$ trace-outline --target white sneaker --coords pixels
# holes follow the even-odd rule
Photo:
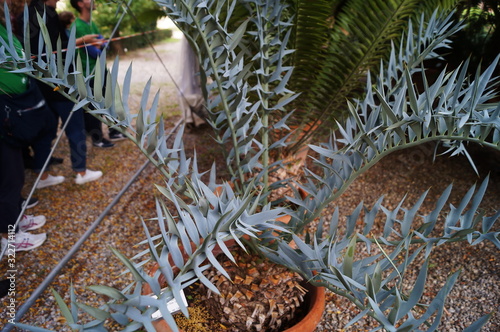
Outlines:
[[[14,245],[16,251],[26,251],[34,249],[38,247],[43,244],[46,239],[46,233],[37,234],[33,234],[19,231],[15,235],[15,239],[12,241],[2,237],[2,247],[7,246],[8,249],[10,245]]]
[[[24,232],[37,229],[41,227],[46,223],[46,219],[45,216],[41,215],[37,216],[28,215],[24,215],[20,222],[19,223],[19,229],[23,232]]]
[[[48,177],[46,179],[42,180],[39,181],[37,187],[35,188],[39,189],[50,186],[56,185],[62,183],[65,179],[65,177],[63,176],[56,176],[48,175]]]
[[[87,169],[86,169],[85,173],[83,176],[79,174],[77,174],[75,181],[76,184],[82,184],[99,179],[103,174],[101,171],[94,171]]]

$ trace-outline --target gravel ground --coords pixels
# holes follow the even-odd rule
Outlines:
[[[47,242],[36,250],[18,253],[16,260],[16,302],[18,306],[25,302],[36,288],[105,209],[129,179],[144,163],[145,159],[130,141],[122,141],[109,150],[89,147],[88,168],[103,170],[103,179],[81,186],[74,184],[66,142],[62,141],[55,155],[66,158],[64,164],[53,168],[53,173],[66,176],[67,180],[60,185],[35,191],[41,203],[28,213],[47,215],[47,224],[42,230],[48,234]],[[70,283],[74,287],[80,301],[95,305],[102,300],[84,287],[100,283],[121,288],[130,281],[128,277],[120,274],[124,268],[108,247],[115,247],[130,258],[144,248],[135,244],[144,239],[140,216],[146,219],[154,216],[153,183],[161,183],[161,178],[150,165],[104,219],[93,235],[88,239],[21,320],[25,323],[59,331],[67,331],[50,289],[56,289],[68,303]],[[337,203],[343,216],[347,215],[363,200],[368,207],[381,195],[385,195],[385,204],[395,206],[405,194],[407,205],[415,201],[426,189],[430,190],[421,212],[431,209],[433,200],[453,181],[454,187],[450,203],[458,205],[457,198],[491,172],[490,186],[482,206],[489,214],[500,206],[500,157],[483,149],[475,154],[481,176],[476,176],[464,157],[440,157],[432,164],[432,146],[423,146],[416,150],[399,152],[388,157],[358,179]],[[432,296],[444,283],[447,276],[460,268],[462,272],[446,304],[446,311],[440,331],[461,331],[469,323],[489,312],[496,311],[488,325],[481,331],[500,331],[500,325],[500,286],[498,249],[488,242],[472,247],[463,244],[445,245],[435,250],[429,275],[429,286],[424,296]],[[154,72],[153,83],[161,89],[165,112],[172,116],[167,125],[171,128],[179,116],[175,88],[149,51],[140,51],[122,58],[123,68],[134,58],[134,84],[140,87]],[[329,292],[326,311],[317,331],[345,331],[339,328],[357,314],[356,310]],[[188,146],[197,146],[199,159],[209,159],[214,157],[213,144],[204,144],[211,134],[207,129],[201,129],[186,133]],[[179,42],[158,45],[157,50],[175,77],[177,77],[175,54]],[[369,330],[372,322],[364,320],[347,330],[352,331]],[[35,179],[27,170],[26,193]],[[0,271],[6,271],[6,259],[0,261]],[[0,315],[2,325],[6,322],[7,316],[4,310]],[[9,298],[3,297],[2,308],[7,305]],[[134,96],[132,107],[140,100]],[[147,222],[155,233],[154,223]],[[410,275],[418,273],[418,267]]]
[[[430,190],[420,212],[433,210],[435,201],[449,184],[453,182],[453,189],[449,203],[457,206],[459,201],[474,183],[478,183],[490,172],[490,183],[482,208],[490,214],[498,209],[500,205],[500,159],[498,154],[490,154],[483,150],[475,150],[475,157],[481,176],[477,176],[469,165],[465,157],[440,157],[432,164],[432,146],[426,145],[413,152],[402,151],[387,157],[357,180],[346,194],[337,202],[342,215],[348,215],[360,201],[364,201],[366,206],[371,207],[380,195],[384,195],[385,206],[394,207],[406,195],[405,206],[410,207],[425,191]],[[447,277],[458,270],[462,271],[446,302],[445,311],[439,331],[461,331],[473,322],[488,313],[495,312],[490,321],[481,331],[500,331],[500,316],[497,312],[500,308],[500,262],[497,248],[490,242],[484,242],[476,246],[470,246],[462,243],[446,244],[435,249],[431,257],[427,287],[423,297],[429,301],[445,283]],[[367,331],[374,326],[372,321],[364,320],[345,330],[337,326],[343,326],[353,318],[358,312],[354,306],[328,292],[326,310],[324,318],[317,331]],[[419,270],[417,263],[407,276],[414,281]]]

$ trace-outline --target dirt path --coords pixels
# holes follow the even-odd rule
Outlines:
[[[168,115],[178,115],[178,103],[177,99],[178,91],[176,84],[179,85],[180,75],[180,49],[181,41],[178,39],[165,43],[161,43],[154,46],[154,50],[150,48],[130,52],[124,56],[120,56],[120,69],[117,81],[122,82],[130,66],[132,69],[132,82],[130,92],[130,104],[131,110],[138,110],[141,100],[142,92],[148,81],[151,79],[151,85],[149,101],[149,106],[157,91],[159,91],[160,97],[160,110]]]

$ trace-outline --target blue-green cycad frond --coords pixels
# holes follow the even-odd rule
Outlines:
[[[302,199],[294,197],[294,203],[300,206],[300,215],[307,218],[299,218],[303,224],[313,220],[321,208],[341,195],[348,187],[353,180],[385,156],[395,151],[430,142],[444,143],[452,154],[463,153],[467,155],[464,144],[472,142],[498,150],[500,149],[500,121],[498,104],[488,103],[494,95],[493,90],[496,80],[491,76],[498,63],[499,57],[482,73],[478,72],[472,80],[466,77],[467,63],[451,72],[442,71],[433,84],[428,84],[425,72],[416,73],[412,76],[409,70],[412,66],[393,66],[405,69],[391,73],[384,71],[387,75],[381,76],[373,88],[368,79],[366,98],[353,104],[349,102],[350,116],[343,125],[339,125],[339,136],[320,146],[310,146],[318,155],[315,162],[322,168],[323,174],[313,174],[309,172],[310,182],[303,185],[303,189],[316,199]],[[420,77],[424,85],[421,93],[414,82],[414,76]],[[389,77],[400,84],[386,83],[391,81]]]
[[[294,250],[286,243],[292,239],[283,237],[277,250],[262,250],[273,260],[350,299],[362,311],[352,322],[364,315],[373,316],[385,330],[396,331],[413,330],[425,323],[431,331],[436,329],[443,311],[442,304],[457,277],[453,275],[429,306],[425,314],[416,319],[412,311],[420,299],[427,271],[425,264],[411,294],[406,294],[400,287],[408,266],[420,256],[427,260],[435,245],[462,240],[475,244],[487,239],[500,247],[499,234],[493,226],[498,220],[500,212],[486,218],[478,207],[486,192],[487,178],[476,191],[472,187],[457,207],[451,206],[449,212],[443,211],[451,190],[451,185],[436,203],[435,209],[425,216],[418,215],[419,208],[428,193],[423,194],[411,209],[402,208],[404,200],[394,209],[383,207],[381,197],[372,209],[366,211],[364,220],[359,224],[361,205],[346,220],[345,228],[341,228],[338,210],[333,213],[327,238],[323,240],[323,228],[320,223],[314,240],[302,240],[297,236],[292,237],[298,248]],[[297,196],[289,199],[299,208],[292,214],[292,227],[299,231],[309,222],[317,218],[327,205],[339,197],[357,177],[389,153],[432,141],[437,142],[445,141],[453,153],[464,152],[464,143],[472,142],[500,150],[500,121],[498,104],[488,104],[494,95],[493,90],[496,80],[491,76],[499,60],[470,79],[466,76],[467,64],[451,72],[442,71],[432,84],[428,83],[425,71],[418,69],[424,57],[393,54],[388,65],[385,61],[374,85],[369,76],[365,99],[348,103],[349,117],[326,144],[311,147],[317,156],[314,160],[321,172],[308,171],[308,182],[299,186],[309,195],[304,198]],[[379,233],[374,232],[375,220],[380,211],[384,213],[386,221]],[[436,42],[430,41],[429,48],[415,48],[432,55],[433,47],[441,44],[444,40]],[[355,254],[364,245],[369,255],[359,259]],[[437,217],[447,212],[444,224],[437,227]],[[473,327],[482,326],[487,319],[482,317]],[[413,83],[417,79],[422,82],[420,87]]]
[[[144,275],[140,267],[146,263],[133,264],[123,257],[119,256],[126,263],[127,267],[136,277],[136,281],[148,283],[153,291],[164,300],[176,299],[179,304],[182,298],[181,291],[195,281],[199,281],[218,294],[217,288],[202,273],[211,266],[215,267],[223,275],[227,275],[224,269],[216,259],[217,254],[225,254],[229,259],[234,260],[230,251],[231,245],[236,245],[246,248],[253,238],[273,238],[270,230],[278,230],[286,232],[285,228],[275,225],[275,220],[283,214],[283,209],[272,209],[265,207],[260,211],[256,211],[254,200],[254,192],[249,191],[242,196],[235,196],[230,187],[226,187],[221,193],[214,193],[212,189],[195,177],[190,180],[186,180],[186,190],[192,201],[187,203],[182,199],[169,187],[158,187],[159,191],[175,206],[167,208],[162,200],[157,200],[157,221],[162,234],[155,236],[150,235],[146,224],[144,224],[146,232],[149,249],[136,256],[134,261],[149,253],[159,266],[158,271],[153,278]],[[141,295],[139,298],[133,298],[136,303],[129,299],[126,304],[130,306],[134,306],[147,302],[149,306],[155,307],[161,310],[161,303]],[[165,277],[168,288],[164,290],[158,282],[160,271]],[[181,310],[187,314],[185,306],[180,304]],[[142,315],[151,314],[149,308]]]
[[[302,97],[299,101],[299,109],[295,120],[301,123],[321,123],[318,129],[313,130],[305,128],[305,134],[293,148],[299,148],[309,137],[324,133],[335,126],[335,121],[343,121],[346,112],[344,100],[358,97],[363,95],[363,80],[366,76],[367,71],[377,72],[379,60],[388,60],[392,44],[404,46],[405,34],[410,19],[414,22],[418,22],[422,13],[428,18],[439,7],[442,12],[454,7],[455,1],[428,1],[424,2],[411,0],[377,0],[368,2],[360,0],[331,2],[339,6],[329,22],[332,26],[327,28],[320,26],[317,33],[328,34],[329,40],[322,45],[322,51],[319,58],[321,62],[319,69],[309,74],[307,80],[300,77],[294,78],[296,90],[303,93]],[[297,54],[304,54],[303,62],[317,61],[318,57],[312,52],[304,52],[299,49]],[[420,37],[426,31],[421,24],[422,29],[414,32]],[[310,44],[304,43],[296,46],[307,48]],[[313,54],[312,58],[307,58],[307,54]],[[417,49],[416,57],[422,49]],[[409,50],[402,48],[402,53]]]
[[[211,266],[219,270],[222,275],[226,275],[224,268],[215,257],[220,254],[226,255],[229,259],[234,260],[230,251],[233,246],[240,246],[246,250],[251,243],[251,238],[258,238],[263,242],[266,238],[273,239],[272,231],[287,231],[274,222],[283,213],[283,209],[272,209],[268,206],[257,212],[253,191],[248,191],[242,196],[236,196],[229,185],[223,185],[221,192],[214,192],[211,185],[206,185],[194,175],[189,179],[185,178],[185,191],[191,199],[189,203],[182,199],[167,185],[163,187],[158,186],[160,193],[174,205],[167,207],[162,199],[157,200],[156,205],[158,223],[161,233],[155,236],[151,235],[148,229],[148,222],[143,222],[147,238],[148,250],[143,251],[130,260],[115,250],[115,254],[125,265],[136,281],[124,290],[119,292],[120,296],[116,303],[107,304],[113,313],[113,319],[124,326],[132,323],[124,319],[119,319],[121,315],[148,329],[151,323],[151,314],[159,309],[172,328],[176,327],[171,314],[165,305],[168,301],[175,299],[183,313],[187,314],[187,309],[182,300],[182,290],[198,280],[214,292],[219,293],[216,287],[202,273]],[[142,268],[151,259],[158,263],[159,267],[153,276],[147,275]],[[139,290],[143,284],[148,284],[155,296],[144,295]],[[160,283],[160,274],[166,279]],[[144,255],[148,255],[149,259],[144,260]]]
[[[287,87],[293,69],[285,64],[286,58],[292,52],[286,48],[290,35],[290,21],[283,13],[287,6],[281,1],[246,1],[242,3],[221,1],[207,1],[191,2],[162,0],[158,2],[186,36],[199,58],[200,66],[200,74],[210,116],[209,122],[216,131],[216,141],[225,149],[230,146],[225,157],[231,177],[237,182],[236,190],[240,190],[248,183],[247,173],[260,173],[260,183],[267,187],[267,174],[269,170],[269,150],[278,148],[285,144],[283,140],[276,144],[269,140],[271,130],[283,128],[280,121],[275,128],[270,116],[280,111],[296,97]]]
[[[398,47],[392,46],[390,52],[388,59],[384,61],[380,61],[380,67],[378,71],[378,83],[386,86],[388,91],[399,88],[402,83],[402,78],[401,74],[407,69],[412,74],[421,71],[425,60],[440,59],[439,52],[451,48],[451,37],[464,27],[463,23],[452,22],[453,13],[446,15],[436,10],[429,16],[422,14],[418,20],[408,22],[408,26],[406,30],[403,34]]]
[[[376,319],[384,329],[394,331],[415,330],[422,324],[428,324],[428,331],[435,331],[443,311],[442,304],[458,276],[458,273],[453,274],[442,289],[428,306],[425,314],[421,315],[413,312],[420,303],[425,287],[429,259],[434,247],[443,243],[465,240],[474,245],[488,239],[500,248],[499,232],[494,230],[492,226],[500,218],[500,211],[487,218],[479,208],[479,204],[484,197],[488,181],[488,177],[476,191],[475,185],[467,192],[457,208],[452,206],[447,212],[446,204],[452,188],[448,187],[437,201],[434,210],[424,215],[417,214],[427,195],[426,191],[411,208],[403,208],[404,199],[394,208],[390,209],[382,205],[382,199],[378,200],[370,210],[366,209],[364,218],[360,220],[361,204],[346,219],[345,228],[339,229],[339,215],[337,209],[331,216],[329,233],[325,239],[321,225],[313,240],[307,242],[297,236],[293,237],[296,250],[281,239],[278,249],[262,248],[267,256],[274,261],[300,273],[313,282],[327,287],[334,292],[346,297],[360,309],[361,313],[349,325],[357,321],[361,316],[368,315]],[[423,259],[424,261],[411,292],[407,292],[402,288],[406,271],[415,263]],[[437,225],[437,217],[446,213],[444,224]],[[385,223],[380,226],[378,220],[380,212],[385,215]],[[481,319],[473,326],[482,326],[487,320]]]

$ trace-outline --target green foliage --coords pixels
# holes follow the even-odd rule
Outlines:
[[[362,97],[363,86],[367,71],[377,73],[380,60],[387,60],[394,43],[399,46],[399,40],[405,35],[408,19],[419,20],[422,14],[430,16],[437,6],[446,9],[452,8],[457,1],[449,0],[420,1],[416,0],[374,0],[370,1],[358,0],[348,1],[319,1],[312,5],[307,1],[294,1],[296,7],[293,11],[296,16],[295,34],[297,38],[293,46],[297,51],[292,63],[297,69],[291,80],[291,89],[302,94],[294,105],[297,109],[292,123],[302,125],[301,138],[289,149],[296,150],[310,138],[315,142],[339,121],[343,121],[346,114],[344,105],[347,99]],[[329,19],[325,20],[325,14],[329,14]],[[323,6],[323,10],[315,6]]]
[[[361,312],[350,324],[365,315],[372,316],[386,331],[411,331],[425,326],[430,331],[436,330],[443,312],[444,300],[458,276],[454,273],[421,315],[416,315],[426,282],[429,256],[435,246],[457,241],[475,245],[487,239],[500,248],[499,232],[495,228],[500,212],[486,217],[478,208],[484,197],[488,180],[469,190],[457,207],[444,208],[453,187],[447,188],[436,202],[434,210],[424,216],[417,213],[426,193],[410,208],[404,209],[402,202],[394,208],[384,207],[381,197],[360,221],[362,203],[346,218],[345,227],[340,227],[341,217],[338,210],[334,212],[328,230],[321,222],[313,239],[301,237],[304,228],[323,214],[327,205],[335,201],[356,178],[388,154],[431,141],[446,143],[451,154],[466,153],[464,143],[473,142],[500,151],[500,104],[490,102],[495,95],[492,88],[498,81],[492,74],[498,64],[499,57],[486,69],[468,78],[468,62],[450,72],[444,70],[430,84],[423,62],[436,57],[438,50],[448,47],[450,35],[462,27],[451,22],[451,16],[436,12],[407,24],[403,38],[395,39],[386,60],[378,62],[376,75],[368,71],[363,97],[347,101],[345,120],[338,123],[338,132],[327,142],[312,147],[318,171],[306,170],[308,182],[299,185],[309,195],[304,199],[297,193],[288,199],[292,204],[281,206],[268,202],[270,191],[290,184],[291,179],[269,185],[267,176],[283,166],[283,161],[271,159],[271,152],[288,145],[287,134],[271,140],[277,130],[288,130],[286,122],[291,114],[287,109],[297,96],[288,88],[292,75],[290,42],[294,20],[287,2],[254,0],[227,2],[223,0],[202,1],[156,0],[191,42],[199,58],[211,124],[216,131],[216,141],[228,150],[224,163],[228,165],[234,189],[228,182],[218,183],[215,164],[203,182],[204,171],[198,169],[196,157],[186,158],[180,131],[172,145],[167,145],[162,119],[157,122],[158,93],[149,105],[150,83],[145,86],[139,114],[135,116],[128,108],[131,74],[130,68],[123,82],[117,82],[118,60],[105,72],[105,55],[99,60],[92,83],[81,71],[81,62],[70,49],[62,63],[61,51],[49,57],[47,63],[18,57],[11,41],[2,41],[0,60],[2,66],[16,66],[22,71],[58,87],[80,107],[94,106],[92,113],[102,121],[123,131],[162,173],[165,183],[157,187],[160,194],[155,207],[161,234],[152,235],[145,226],[147,250],[130,259],[115,251],[135,281],[124,290],[94,287],[95,291],[113,298],[101,308],[91,308],[71,300],[71,309],[60,303],[70,321],[77,310],[82,310],[96,319],[87,325],[71,324],[72,329],[102,331],[104,322],[110,318],[130,332],[141,329],[153,331],[151,314],[158,309],[175,331],[175,324],[166,304],[169,299],[176,299],[185,315],[187,311],[181,300],[181,290],[198,280],[217,293],[217,288],[202,273],[211,265],[224,274],[224,268],[214,259],[219,252],[232,259],[227,239],[246,249],[252,249],[302,275],[313,284],[324,286],[355,304]],[[414,285],[408,292],[402,287],[408,266],[419,259],[425,262]],[[160,264],[152,277],[141,267],[150,259]],[[386,216],[381,234],[374,234],[375,219],[381,214]],[[284,225],[276,220],[285,213],[292,217],[290,224]],[[469,328],[479,329],[489,319],[487,314]],[[155,296],[142,295],[142,284],[148,284]],[[361,246],[367,247],[368,256],[357,258]],[[69,63],[76,63],[77,72],[69,72]],[[416,89],[416,79],[423,82],[423,90]],[[168,287],[159,282],[160,273],[165,277]],[[248,19],[240,20],[243,11],[249,12]],[[168,200],[175,207],[167,208],[164,200]]]
[[[102,27],[103,33],[110,35],[114,27],[119,23],[120,34],[125,35],[152,30],[156,29],[156,21],[165,15],[158,7],[154,1],[148,0],[141,0],[127,1],[125,0],[111,1],[106,0],[97,2],[96,10],[93,13],[94,18],[99,27]],[[120,23],[120,20],[123,14],[125,14]]]
[[[92,18],[100,28],[102,34],[109,37],[113,31],[114,27],[119,26],[119,35],[127,35],[156,29],[156,23],[159,18],[164,17],[164,13],[160,10],[155,2],[151,0],[95,0],[95,9],[92,13]],[[72,7],[69,0],[65,0],[66,9],[73,11],[77,17],[78,13]]]
[[[465,58],[470,57],[474,67],[477,67],[481,62],[484,66],[490,64],[498,54],[498,45],[500,42],[500,5],[498,1],[494,0],[477,1],[477,0],[463,0],[459,2],[455,16],[457,20],[464,20],[466,27],[456,34],[453,39],[453,52],[449,54],[445,54],[446,59],[452,66],[456,66]]]

